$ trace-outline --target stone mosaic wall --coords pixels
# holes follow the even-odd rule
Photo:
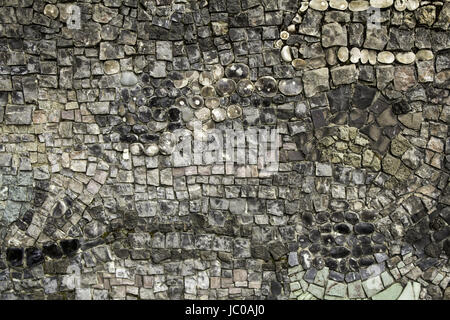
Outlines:
[[[447,135],[450,116],[450,2],[409,0],[208,0],[89,0],[74,2],[50,0],[0,0],[0,299],[450,299],[450,225],[450,140]],[[192,163],[186,167],[173,164],[174,131],[183,129],[187,136],[192,135],[195,120],[205,129],[278,128],[280,145],[278,173],[263,174],[258,163],[235,165]]]

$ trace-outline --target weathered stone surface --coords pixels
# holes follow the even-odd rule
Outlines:
[[[156,44],[156,56],[158,60],[162,60],[171,61],[173,60],[173,46],[171,42],[167,41],[157,41]]]
[[[291,78],[293,79],[285,80],[281,80],[278,85],[279,89],[279,91],[283,94],[287,96],[292,96],[297,95],[301,93],[303,88],[302,83],[300,78]]]
[[[387,8],[393,5],[394,1],[395,0],[370,0],[370,6],[374,8]]]
[[[101,28],[100,24],[92,22],[85,23],[81,23],[81,30],[74,30],[77,32],[73,32],[73,38],[75,46],[85,47],[94,46],[101,42],[101,38],[100,31],[101,33]],[[102,45],[103,43],[99,44]]]
[[[80,299],[162,300],[349,299],[449,299],[450,201],[447,183],[450,166],[450,141],[448,137],[450,72],[449,35],[449,1],[387,0],[263,0],[155,1],[116,0],[72,2],[58,1],[4,0],[0,6],[0,299]]]
[[[450,25],[450,4],[447,2],[445,2],[438,17],[437,21],[434,25],[435,27],[439,27],[445,30],[448,30]]]
[[[410,88],[416,85],[416,78],[415,74],[414,67],[410,66],[399,66],[395,68],[395,70],[394,85],[397,90],[402,91],[406,91]]]
[[[100,45],[100,54],[99,56],[100,60],[104,60],[119,59],[124,58],[124,54],[123,47],[117,44],[110,42],[101,42]]]
[[[349,84],[357,81],[358,75],[358,70],[357,70],[355,65],[354,64],[350,64],[350,65],[340,67],[332,68],[330,71],[333,82],[336,86],[344,84]]]
[[[327,68],[320,68],[320,69],[308,71],[305,71],[302,79],[305,93],[307,97],[311,97],[320,92],[325,91],[329,89],[329,73]]]
[[[31,105],[7,105],[5,111],[4,117],[6,125],[7,124],[24,125],[28,125],[31,124],[32,120],[32,114],[34,107]]]

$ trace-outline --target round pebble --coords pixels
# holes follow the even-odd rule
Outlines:
[[[305,60],[297,58],[298,59],[294,59],[291,63],[294,68],[298,70],[301,69],[305,68],[307,64]]]
[[[287,62],[291,62],[292,61],[292,57],[290,47],[288,46],[284,46],[281,51],[281,56],[283,60]]]
[[[236,83],[231,79],[225,78],[221,78],[223,79],[218,80],[216,84],[216,89],[219,94],[223,96],[230,95],[235,91],[236,87]]]
[[[179,89],[185,87],[188,83],[187,79],[185,79],[183,72],[173,71],[170,73],[170,79],[171,79],[174,86],[174,87]]]
[[[417,51],[416,56],[417,60],[422,61],[432,60],[434,57],[434,55],[432,51],[430,50],[424,49]]]
[[[355,47],[350,50],[350,60],[352,63],[356,63],[360,60],[361,56],[361,53],[359,49]]]
[[[259,78],[255,84],[255,87],[260,95],[264,97],[272,97],[276,95],[277,91],[277,82],[273,77],[269,76],[264,76],[260,78]]]
[[[340,62],[346,62],[349,58],[349,51],[347,47],[341,47],[338,49],[337,56]]]
[[[184,96],[177,98],[175,101],[175,105],[178,107],[186,107],[188,104],[188,99],[185,97]]]
[[[284,43],[283,42],[281,39],[279,39],[275,41],[274,44],[274,48],[281,49]]]
[[[236,63],[229,65],[225,70],[225,75],[227,78],[238,79],[236,80],[248,78],[249,76],[249,68],[247,65],[240,63]]]
[[[395,58],[394,54],[388,51],[383,51],[378,53],[377,60],[378,62],[386,64],[390,64],[394,62]]]
[[[386,8],[387,8],[393,5],[393,0],[370,0],[370,3],[371,7],[376,8],[381,8],[379,9]]]
[[[414,62],[416,58],[415,54],[412,52],[400,52],[396,54],[396,59],[399,63],[406,64],[410,64]]]
[[[181,112],[178,108],[170,108],[168,111],[168,117],[169,121],[174,122],[176,122],[180,120]]]
[[[373,50],[369,50],[369,62],[371,65],[375,65],[377,62],[377,52]]]
[[[103,67],[105,73],[109,75],[111,74],[115,74],[119,72],[120,72],[120,65],[118,61],[114,60],[108,60],[104,62]]]
[[[251,96],[254,90],[254,86],[252,82],[250,80],[246,79],[242,80],[237,83],[237,92],[240,96],[245,97]]]
[[[158,145],[154,144],[149,144],[151,145],[145,146],[144,150],[143,150],[145,155],[150,156],[150,157],[153,156],[157,155],[159,151],[159,149]]]
[[[395,0],[394,4],[394,8],[398,11],[400,11],[400,12],[405,10],[407,6],[406,4],[407,0]]]
[[[309,3],[309,7],[315,10],[320,11],[325,11],[328,7],[328,2],[325,0],[311,0]]]
[[[356,1],[351,1],[349,4],[349,9],[354,12],[358,12],[365,11],[369,8],[369,2],[367,1],[362,0],[358,0]]]
[[[290,35],[289,32],[285,31],[281,31],[280,36],[280,37],[282,40],[286,40],[288,39]]]
[[[360,54],[361,54],[360,60],[362,64],[366,64],[369,60],[369,50],[365,49],[363,49]]]
[[[329,2],[329,6],[334,9],[339,10],[346,10],[348,7],[348,2],[345,0],[330,0]]]
[[[214,80],[217,81],[222,78],[224,77],[224,69],[222,65],[217,64],[213,66],[212,67],[210,71],[211,72],[212,72]]]
[[[189,83],[187,79],[183,78],[184,79],[177,80],[173,80],[173,81],[175,88],[180,89],[186,87],[188,84]]]
[[[227,113],[225,109],[221,108],[215,108],[217,109],[213,109],[211,113],[212,119],[216,122],[221,122],[225,120],[227,115]]]
[[[204,107],[200,109],[196,111],[195,110],[195,115],[198,119],[202,121],[206,121],[206,120],[210,119],[211,115],[211,110],[209,108],[205,107]]]
[[[187,82],[192,82],[198,80],[199,78],[199,72],[194,70],[195,71],[185,71],[184,74],[185,79],[189,81]]]
[[[420,5],[420,1],[418,0],[406,0],[406,8],[411,11],[412,11],[416,10],[419,6]]]
[[[201,90],[201,95],[204,97],[209,97],[216,96],[216,89],[214,87],[210,86],[204,86]]]
[[[171,155],[173,151],[176,143],[175,138],[173,134],[169,132],[165,132],[161,134],[158,146],[161,153],[165,155]]]
[[[204,86],[210,86],[213,84],[214,80],[214,76],[212,72],[206,71],[204,71],[200,74],[199,79],[199,83]]]
[[[130,153],[133,155],[140,155],[141,153],[142,148],[143,148],[142,144],[138,143],[134,143],[130,145]]]
[[[58,7],[52,4],[47,4],[44,8],[44,14],[52,19],[56,19],[58,17],[59,13]]]
[[[204,104],[204,99],[200,96],[194,96],[188,99],[188,101],[189,105],[193,108],[197,109],[203,106]]]

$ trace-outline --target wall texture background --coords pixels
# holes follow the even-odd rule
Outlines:
[[[49,0],[0,0],[0,299],[449,299],[450,213],[450,140],[447,135],[450,116],[450,2],[409,0],[311,0],[91,0],[72,2]],[[193,135],[195,122],[203,129],[240,130],[251,128],[270,128],[279,130],[278,170],[271,175],[261,169],[262,154],[257,163],[227,165],[194,160],[184,167],[174,163],[171,154],[178,142],[174,133],[181,130],[186,138]]]

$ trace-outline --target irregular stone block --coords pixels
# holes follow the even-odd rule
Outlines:
[[[31,124],[32,120],[32,114],[34,106],[30,105],[7,105],[6,108],[4,117],[5,121],[6,124],[19,125],[26,125]]]

